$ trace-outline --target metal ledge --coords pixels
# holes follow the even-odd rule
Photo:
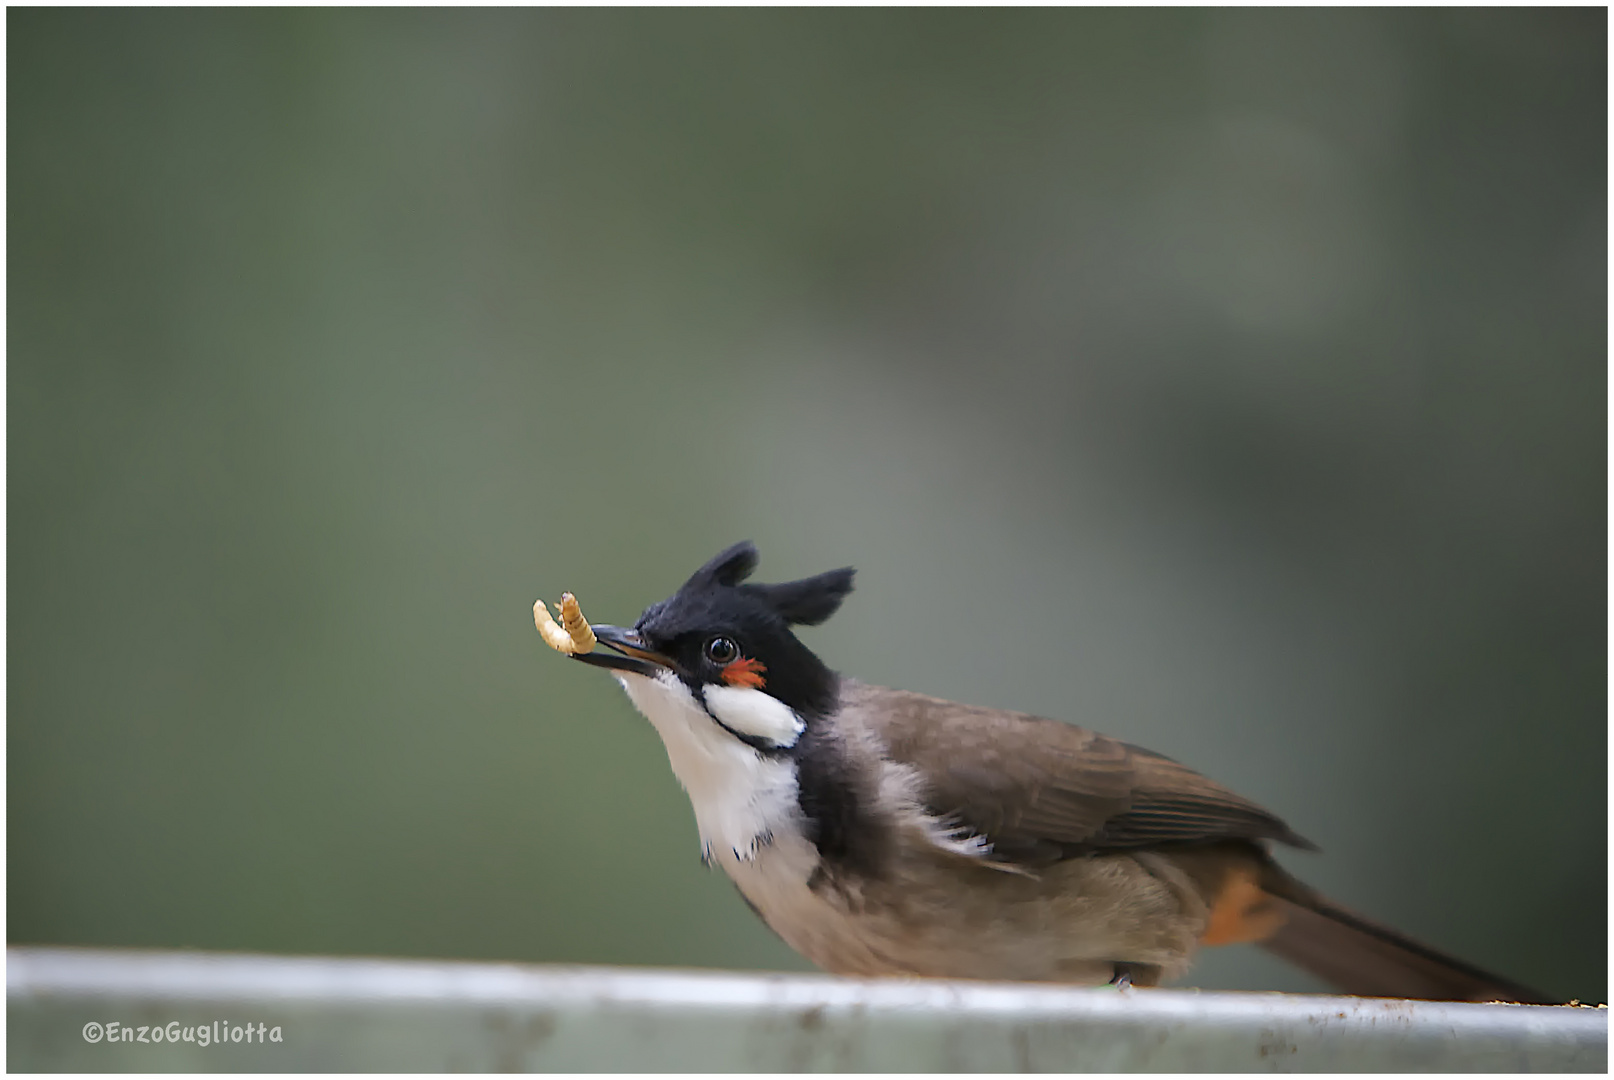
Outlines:
[[[8,948],[8,1068],[13,1071],[822,1071],[1607,1071],[1607,1011],[1587,1008],[1433,1003],[1335,997],[905,980],[853,980],[825,976],[56,948]],[[87,1041],[83,1029],[90,1023],[146,1032],[147,1041]],[[281,1041],[227,1041],[248,1024],[280,1029]],[[150,1042],[154,1028],[180,1033],[189,1026],[196,1041]],[[226,1041],[200,1045],[221,1027]]]

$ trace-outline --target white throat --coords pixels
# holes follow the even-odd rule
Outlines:
[[[614,673],[637,709],[650,721],[664,743],[672,769],[692,802],[705,856],[725,863],[750,861],[779,834],[799,832],[801,823],[795,763],[787,757],[766,755],[737,738],[733,731],[782,747],[793,746],[805,727],[800,717],[782,703],[759,690],[724,686],[705,688],[705,708],[686,685],[668,670],[652,677],[621,671]]]

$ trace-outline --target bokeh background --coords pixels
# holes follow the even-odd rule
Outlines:
[[[540,646],[531,601],[572,588],[598,621],[630,621],[726,543],[753,538],[772,581],[855,563],[860,587],[838,618],[804,636],[833,666],[868,680],[1079,721],[1182,759],[1275,809],[1326,852],[1286,862],[1338,898],[1462,956],[1566,996],[1606,997],[1606,15],[1602,10],[8,11],[8,934],[27,942],[789,969],[804,967],[698,859],[693,819],[654,735],[609,680]],[[1245,948],[1207,957],[1191,983],[1301,990],[1316,984]]]

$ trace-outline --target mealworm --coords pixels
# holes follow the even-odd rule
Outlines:
[[[583,616],[578,602],[573,594],[567,592],[562,594],[560,605],[562,625],[578,653],[586,653],[591,651],[598,642],[587,620]]]
[[[581,612],[580,606],[572,594],[564,593],[558,606],[564,626],[555,620],[546,604],[541,599],[535,602],[533,609],[535,625],[547,645],[568,656],[591,651],[598,642],[591,628]]]

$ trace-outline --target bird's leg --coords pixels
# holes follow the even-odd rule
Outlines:
[[[1157,985],[1162,971],[1158,965],[1117,961],[1113,963],[1113,975],[1108,985],[1114,986],[1118,989],[1129,989],[1133,987],[1151,987]]]

